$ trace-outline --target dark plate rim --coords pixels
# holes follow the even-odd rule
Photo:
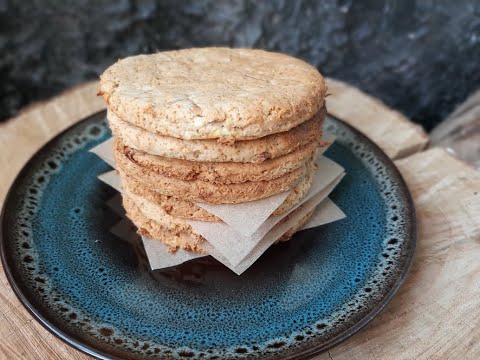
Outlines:
[[[333,338],[326,343],[311,348],[299,353],[282,358],[286,360],[294,360],[307,359],[329,349],[345,340],[363,328],[385,308],[404,282],[412,265],[417,241],[416,212],[410,192],[400,172],[393,162],[381,148],[360,131],[344,121],[328,113],[327,116],[339,122],[350,130],[363,141],[372,146],[376,156],[380,158],[390,166],[391,170],[398,179],[400,188],[405,197],[405,205],[408,212],[411,216],[409,220],[410,230],[409,237],[410,241],[405,263],[396,281],[380,302],[363,318],[344,332]],[[5,208],[13,191],[17,187],[23,176],[27,172],[30,165],[44,148],[50,147],[53,142],[79,124],[106,113],[106,110],[101,110],[74,123],[56,135],[43,145],[28,159],[11,184],[3,202],[0,214],[0,256],[3,268],[10,286],[20,302],[32,316],[36,320],[47,330],[65,343],[88,355],[98,359],[106,360],[110,359],[121,360],[121,358],[107,354],[84,343],[67,334],[47,320],[30,302],[17,284],[7,258],[6,251],[6,241],[4,237],[4,226]]]

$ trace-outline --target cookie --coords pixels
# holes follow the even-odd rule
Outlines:
[[[318,147],[318,142],[312,142],[289,154],[257,164],[228,162],[224,163],[210,162],[194,162],[185,160],[171,159],[148,154],[128,147],[124,145],[117,139],[115,146],[115,151],[126,157],[133,163],[144,169],[144,171],[154,173],[187,181],[197,180],[209,182],[217,184],[225,184],[240,183],[248,181],[267,181],[280,177],[301,167],[312,161]]]
[[[258,138],[275,133],[286,131],[313,117],[323,106],[327,88],[324,79],[314,67],[301,60],[282,54],[250,49],[208,48],[197,48],[128,57],[121,60],[108,68],[100,77],[99,95],[103,96],[108,108],[121,119],[153,133],[189,140],[198,139],[220,139],[225,141]]]
[[[192,202],[183,200],[173,196],[167,196],[147,187],[133,178],[126,175],[122,180],[122,187],[127,191],[150,201],[161,207],[166,214],[179,218],[188,220],[211,221],[220,221],[222,220]],[[308,170],[306,176],[295,186],[282,204],[274,211],[272,215],[280,215],[286,212],[299,202],[306,194],[311,187],[314,174],[314,165],[312,164]]]
[[[107,117],[113,133],[117,138],[121,139],[122,143],[129,147],[149,154],[162,156],[168,158],[196,161],[219,162],[239,162],[258,163],[286,155],[312,142],[320,141],[322,133],[321,128],[327,111],[323,107],[313,118],[301,124],[286,132],[266,136],[259,139],[246,141],[238,141],[228,144],[224,144],[214,140],[192,140],[188,141],[172,137],[155,134],[121,120],[109,110],[107,110]]]
[[[303,166],[292,171],[278,178],[267,181],[249,181],[241,183],[231,184],[215,184],[199,180],[187,181],[150,172],[132,162],[122,154],[114,151],[115,159],[117,167],[122,178],[131,177],[146,187],[150,188],[165,195],[175,196],[185,200],[218,204],[230,203],[230,204],[246,202],[261,199],[270,196],[292,189],[307,173],[307,166]]]

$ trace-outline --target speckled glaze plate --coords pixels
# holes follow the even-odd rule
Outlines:
[[[307,358],[338,343],[357,331],[374,317],[392,297],[406,276],[415,248],[415,214],[408,190],[393,163],[369,140],[339,120],[329,118],[325,126],[327,131],[336,135],[336,141],[326,154],[345,168],[347,174],[330,198],[349,216],[341,221],[297,233],[291,241],[271,248],[244,274],[237,276],[211,258],[198,259],[170,269],[150,271],[141,242],[127,243],[112,235],[109,230],[119,219],[105,203],[116,193],[96,178],[110,168],[88,150],[110,136],[103,111],[71,127],[42,148],[20,172],[9,193],[2,212],[1,227],[1,256],[6,274],[17,296],[38,321],[60,338],[75,347],[99,358],[141,359],[148,358],[182,358],[223,359],[231,358],[294,359]]]

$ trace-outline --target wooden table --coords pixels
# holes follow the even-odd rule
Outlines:
[[[346,84],[330,79],[328,83],[331,95],[327,99],[329,112],[354,126],[372,139],[396,162],[412,193],[417,211],[419,235],[416,254],[411,273],[399,292],[382,313],[365,328],[351,338],[314,359],[480,359],[480,173],[441,149],[423,151],[429,140],[423,131],[399,113],[388,108],[377,100]],[[67,126],[103,108],[103,102],[95,97],[96,83],[89,83],[73,89],[47,102],[27,108],[19,115],[0,126],[0,142],[2,150],[0,154],[0,203],[2,203],[8,187],[23,164],[45,142]],[[0,359],[88,359],[89,357],[61,342],[33,320],[16,298],[8,284],[4,273],[0,270]]]

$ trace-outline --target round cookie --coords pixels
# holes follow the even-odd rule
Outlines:
[[[151,132],[187,140],[198,139],[255,139],[271,134],[286,131],[311,118],[322,108],[327,89],[323,78],[315,68],[301,60],[282,54],[249,49],[211,48],[197,48],[128,57],[109,67],[100,77],[99,95],[103,97],[109,109],[122,119]]]
[[[129,192],[144,198],[158,205],[167,214],[179,218],[188,220],[211,221],[221,221],[221,219],[210,213],[192,202],[186,201],[173,196],[167,196],[149,188],[130,176],[127,176],[122,179],[122,187]],[[283,214],[300,202],[300,201],[310,189],[315,172],[314,164],[310,164],[306,175],[292,190],[292,191],[285,200],[271,215],[279,215]]]
[[[113,134],[121,140],[128,147],[139,150],[152,155],[157,155],[169,158],[193,161],[259,163],[269,159],[273,159],[290,153],[312,142],[318,142],[322,134],[321,127],[325,117],[326,111],[324,106],[314,117],[286,132],[266,136],[259,139],[244,141],[238,141],[228,144],[221,143],[216,140],[192,140],[188,141],[168,136],[164,136],[152,133],[130,124],[120,119],[108,109],[107,116]]]
[[[124,145],[117,139],[115,146],[115,150],[127,158],[133,163],[141,167],[146,171],[180,179],[187,181],[197,180],[209,182],[217,184],[225,184],[240,183],[248,181],[268,181],[282,176],[312,161],[318,147],[318,142],[312,142],[291,153],[281,157],[265,161],[258,164],[229,162],[225,163],[203,162],[194,162],[185,160],[171,159],[148,154],[128,147]]]
[[[307,171],[307,166],[303,166],[278,178],[267,181],[250,181],[242,183],[230,184],[215,184],[208,182],[197,180],[187,181],[150,172],[132,162],[122,154],[114,151],[115,159],[121,178],[132,177],[142,184],[146,187],[154,188],[158,192],[167,195],[179,197],[184,200],[219,204],[232,203],[241,203],[261,199],[270,196],[292,189],[300,179],[304,177]]]

